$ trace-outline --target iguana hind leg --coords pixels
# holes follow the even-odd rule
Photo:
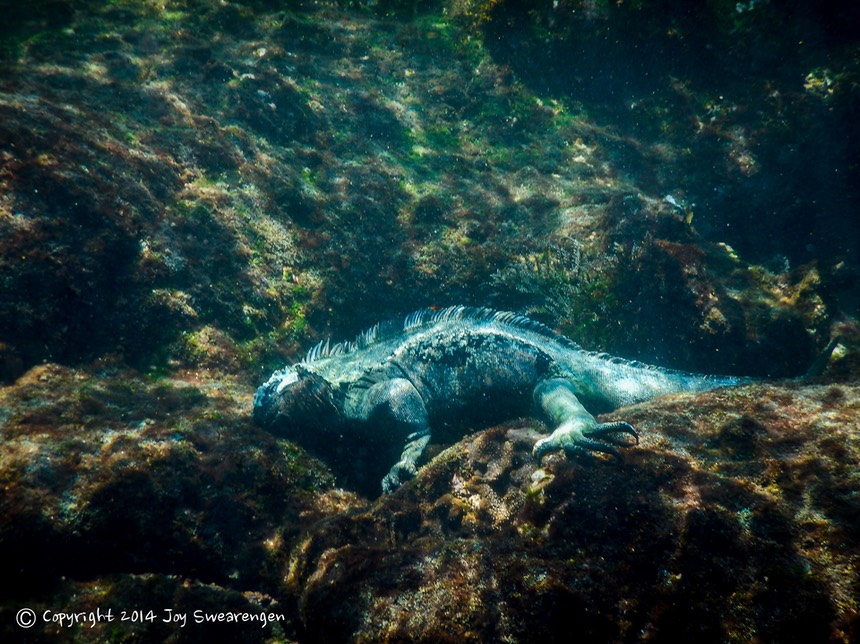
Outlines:
[[[621,457],[616,447],[626,447],[628,443],[617,440],[615,434],[626,434],[634,437],[638,445],[638,433],[630,424],[623,422],[598,423],[579,401],[572,384],[563,378],[553,378],[540,382],[534,391],[535,402],[552,422],[556,428],[549,437],[537,441],[533,450],[533,455],[539,462],[546,453],[562,449],[569,455],[579,452],[598,451]]]

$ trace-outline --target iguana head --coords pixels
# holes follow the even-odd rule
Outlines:
[[[293,427],[315,421],[319,422],[336,411],[331,387],[325,379],[309,370],[300,363],[275,372],[266,383],[259,387],[254,397],[253,418],[257,425],[288,435]]]

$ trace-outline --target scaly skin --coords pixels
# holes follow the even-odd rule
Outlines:
[[[302,362],[274,373],[255,395],[253,416],[258,424],[303,443],[324,443],[345,432],[359,432],[362,439],[374,433],[403,446],[401,454],[382,481],[383,492],[390,493],[417,474],[418,465],[436,424],[487,425],[495,420],[528,414],[532,404],[553,424],[552,434],[534,444],[534,455],[539,461],[546,453],[562,450],[567,454],[594,450],[618,456],[617,448],[631,445],[624,434],[638,441],[638,433],[626,422],[598,424],[593,415],[669,393],[701,391],[751,381],[746,378],[700,375],[663,369],[586,351],[536,321],[509,313],[454,306],[437,312],[428,310],[414,313],[401,325],[370,329],[351,343],[317,345]]]

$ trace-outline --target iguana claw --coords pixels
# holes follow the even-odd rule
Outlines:
[[[401,461],[394,465],[386,476],[382,479],[382,489],[384,494],[391,494],[405,483],[413,478],[417,475],[417,468],[415,464],[411,462]]]
[[[537,441],[533,449],[533,455],[539,464],[545,454],[552,451],[563,450],[569,456],[575,453],[587,453],[592,450],[607,453],[617,458],[621,458],[621,454],[615,447],[628,447],[628,443],[617,440],[613,435],[621,433],[633,436],[638,444],[639,440],[638,432],[628,423],[623,421],[602,423],[592,427],[580,428],[571,423],[564,424],[557,429],[548,437]]]

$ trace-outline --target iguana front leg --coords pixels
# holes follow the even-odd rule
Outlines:
[[[399,460],[382,480],[382,489],[384,494],[390,494],[399,488],[402,484],[416,476],[417,472],[417,462],[423,453],[430,440],[430,434],[428,430],[422,434],[414,434],[409,436],[405,447]]]
[[[394,491],[417,474],[417,464],[430,440],[430,433],[427,410],[423,400],[416,388],[409,380],[402,378],[395,378],[377,383],[368,389],[359,407],[359,419],[387,423],[392,427],[392,440],[406,440],[405,445],[400,458],[382,480],[382,491],[387,494]]]
[[[567,455],[590,450],[608,453],[620,458],[620,455],[616,448],[628,445],[615,439],[613,435],[621,433],[633,436],[638,444],[638,432],[627,422],[598,423],[579,401],[573,386],[568,380],[561,378],[553,378],[541,382],[535,389],[533,395],[536,404],[548,417],[556,428],[549,437],[537,441],[533,449],[533,454],[540,464],[542,456],[548,452],[563,449]]]

